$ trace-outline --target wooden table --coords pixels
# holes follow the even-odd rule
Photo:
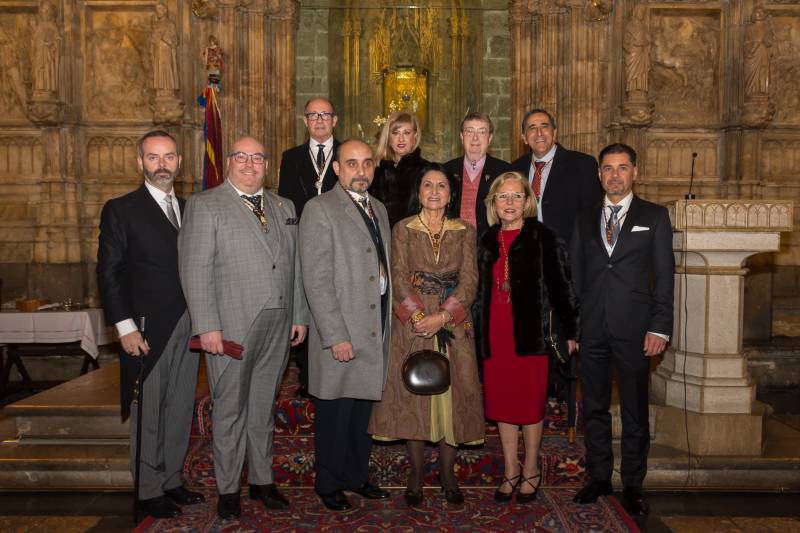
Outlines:
[[[2,369],[0,376],[0,398],[5,396],[12,367],[16,366],[22,378],[22,387],[32,389],[47,388],[55,383],[32,380],[23,362],[23,357],[39,356],[68,355],[83,356],[82,375],[88,371],[89,367],[98,368],[97,358],[99,354],[99,347],[116,341],[115,330],[106,326],[102,309],[86,309],[71,311],[40,311],[32,313],[12,312],[0,312],[0,343],[5,345]]]

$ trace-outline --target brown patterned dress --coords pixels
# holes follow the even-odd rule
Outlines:
[[[395,225],[392,237],[393,326],[387,380],[381,401],[374,405],[368,430],[375,438],[384,440],[405,439],[437,442],[443,439],[450,445],[481,442],[484,437],[483,407],[469,309],[476,295],[477,271],[475,252],[476,237],[474,228],[460,219],[447,220],[442,233],[438,262],[426,230],[416,215],[402,220]],[[454,338],[448,346],[447,353],[450,361],[451,387],[443,394],[431,396],[416,395],[407,391],[402,381],[401,368],[406,355],[413,350],[434,347],[435,340],[416,337],[413,332],[410,317],[420,308],[427,314],[446,309],[452,316]],[[444,279],[452,286],[445,292],[437,290],[437,281]]]

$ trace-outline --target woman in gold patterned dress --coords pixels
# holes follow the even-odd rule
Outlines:
[[[424,441],[439,444],[439,477],[446,501],[456,505],[463,504],[463,496],[458,487],[454,471],[457,446],[463,443],[481,443],[484,437],[484,422],[482,400],[470,320],[470,307],[475,297],[477,284],[475,228],[460,219],[447,217],[446,212],[456,185],[440,164],[429,164],[423,169],[416,188],[421,206],[420,214],[402,219],[394,227],[392,244],[393,324],[388,376],[382,399],[373,409],[369,432],[377,439],[388,440],[405,439],[411,467],[404,499],[410,507],[423,502]],[[405,388],[401,375],[402,362],[410,352],[426,348],[445,351],[450,362],[451,386],[445,393],[431,396],[415,395]]]

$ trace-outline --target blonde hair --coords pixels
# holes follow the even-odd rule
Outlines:
[[[412,152],[418,148],[421,140],[421,129],[418,121],[415,115],[406,111],[399,111],[391,114],[387,119],[381,132],[376,153],[376,157],[380,160],[388,159],[394,160],[394,152],[390,145],[389,140],[391,131],[399,124],[410,124],[414,132],[414,144],[411,150]]]
[[[495,197],[498,191],[505,182],[510,181],[516,181],[522,184],[526,200],[530,200],[523,211],[523,218],[531,218],[536,216],[536,202],[532,201],[533,194],[527,178],[520,173],[515,171],[510,171],[499,175],[493,182],[484,201],[489,226],[493,226],[499,223],[499,218],[497,215],[495,207]]]

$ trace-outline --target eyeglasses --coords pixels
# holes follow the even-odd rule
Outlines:
[[[243,152],[239,151],[230,154],[234,161],[240,164],[245,164],[248,160],[252,162],[253,165],[263,165],[266,160],[265,154],[259,153],[250,154]]]
[[[472,128],[468,128],[462,131],[465,135],[470,137],[477,134],[480,137],[485,137],[490,134],[489,130],[485,128],[476,129]]]
[[[305,114],[305,117],[310,121],[318,121],[316,120],[330,121],[334,117],[334,113],[328,112],[310,112]]]
[[[495,194],[495,200],[499,201],[504,202],[511,200],[514,202],[518,202],[523,201],[526,197],[526,195],[522,193],[504,193]]]

